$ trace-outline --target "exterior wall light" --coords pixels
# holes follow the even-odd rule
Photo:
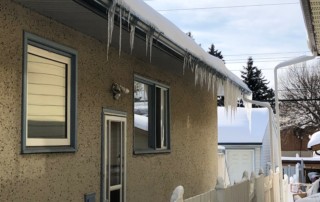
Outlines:
[[[123,86],[117,83],[113,83],[112,85],[112,89],[113,97],[115,100],[119,100],[119,97],[120,99],[122,93],[127,94],[130,92],[128,88],[126,88]]]

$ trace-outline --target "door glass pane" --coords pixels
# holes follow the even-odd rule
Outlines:
[[[27,63],[27,114],[28,138],[67,138],[66,129],[66,87],[67,65],[63,63],[55,61],[35,55],[29,53]]]
[[[121,122],[117,122],[113,121],[111,123],[111,130],[110,139],[111,143],[110,156],[110,186],[122,184],[121,183],[121,136]]]
[[[113,190],[115,191],[111,191],[110,196],[110,202],[120,202],[120,190]]]

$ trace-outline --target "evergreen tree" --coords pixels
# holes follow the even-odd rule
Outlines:
[[[216,50],[214,44],[211,44],[210,48],[209,46],[209,50],[208,53],[214,56],[219,58],[220,59],[224,61],[222,62],[226,62],[223,60],[223,54],[222,56],[221,51]]]
[[[212,45],[209,48],[209,49],[208,53],[214,56],[220,58],[218,59],[222,59],[225,64],[225,61],[223,59],[223,54],[222,56],[221,51],[216,50],[214,44],[210,44]],[[224,96],[218,96],[217,99],[217,105],[220,106],[224,106]]]
[[[247,65],[248,66],[244,67],[244,71],[241,71],[241,79],[242,77],[244,83],[246,83],[249,88],[252,92],[252,99],[258,101],[264,101],[269,102],[272,107],[274,108],[274,93],[273,89],[267,86],[269,83],[262,74],[261,70],[259,69],[255,66],[253,66],[253,61],[252,57],[248,57]],[[253,107],[261,107],[259,106],[253,105]]]
[[[195,40],[191,32],[187,32],[186,35],[193,39],[194,40]]]

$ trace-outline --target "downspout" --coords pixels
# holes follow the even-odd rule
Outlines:
[[[246,97],[243,97],[243,100],[246,102],[268,108],[269,114],[269,130],[270,138],[271,154],[271,167],[275,172],[274,157],[274,151],[273,146],[272,142],[273,143],[272,126],[272,119],[273,111],[269,103],[265,102],[261,102],[247,99]]]
[[[275,103],[276,117],[277,129],[278,143],[279,161],[280,179],[279,177],[280,189],[280,201],[283,202],[283,185],[282,183],[283,175],[281,155],[281,144],[280,125],[279,107],[278,90],[278,77],[277,70],[282,67],[288,66],[314,59],[317,56],[315,55],[313,56],[301,56],[282,62],[275,66],[274,71],[275,96]]]

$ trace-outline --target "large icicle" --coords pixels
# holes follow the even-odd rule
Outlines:
[[[136,25],[135,24],[131,24],[130,37],[130,45],[131,55],[133,50],[134,44],[135,30]]]
[[[154,34],[154,30],[151,26],[149,29],[149,31],[150,32],[146,33],[146,57],[148,54],[148,49],[149,47],[150,61],[151,63],[152,52],[153,38]]]
[[[148,55],[148,51],[149,39],[150,36],[149,33],[146,33],[146,41],[145,39],[146,45],[146,57]]]
[[[150,41],[148,42],[150,43],[149,47],[150,51],[149,49],[150,52],[149,55],[150,53],[150,62],[151,64],[152,53],[153,39],[153,34],[151,34],[151,36],[149,38]]]
[[[249,127],[251,133],[251,124],[252,120],[251,122],[252,103],[246,102],[244,102],[244,106],[245,106],[247,112],[247,116],[249,121]],[[252,94],[247,94],[242,96],[244,97],[248,100],[252,100]]]
[[[195,77],[195,87],[197,85],[198,81],[199,73],[198,72],[199,70],[197,64],[194,71]]]
[[[116,9],[116,6],[118,2],[119,1],[115,0],[112,3],[112,4],[107,11],[108,19],[108,29],[107,33],[108,37],[107,42],[107,59],[108,61],[109,49],[112,39],[112,35],[114,26],[114,17]]]
[[[119,33],[119,58],[121,54],[121,49],[122,43],[121,45],[122,41],[122,9],[121,7],[119,13],[120,22],[120,26],[119,30],[120,28]]]

